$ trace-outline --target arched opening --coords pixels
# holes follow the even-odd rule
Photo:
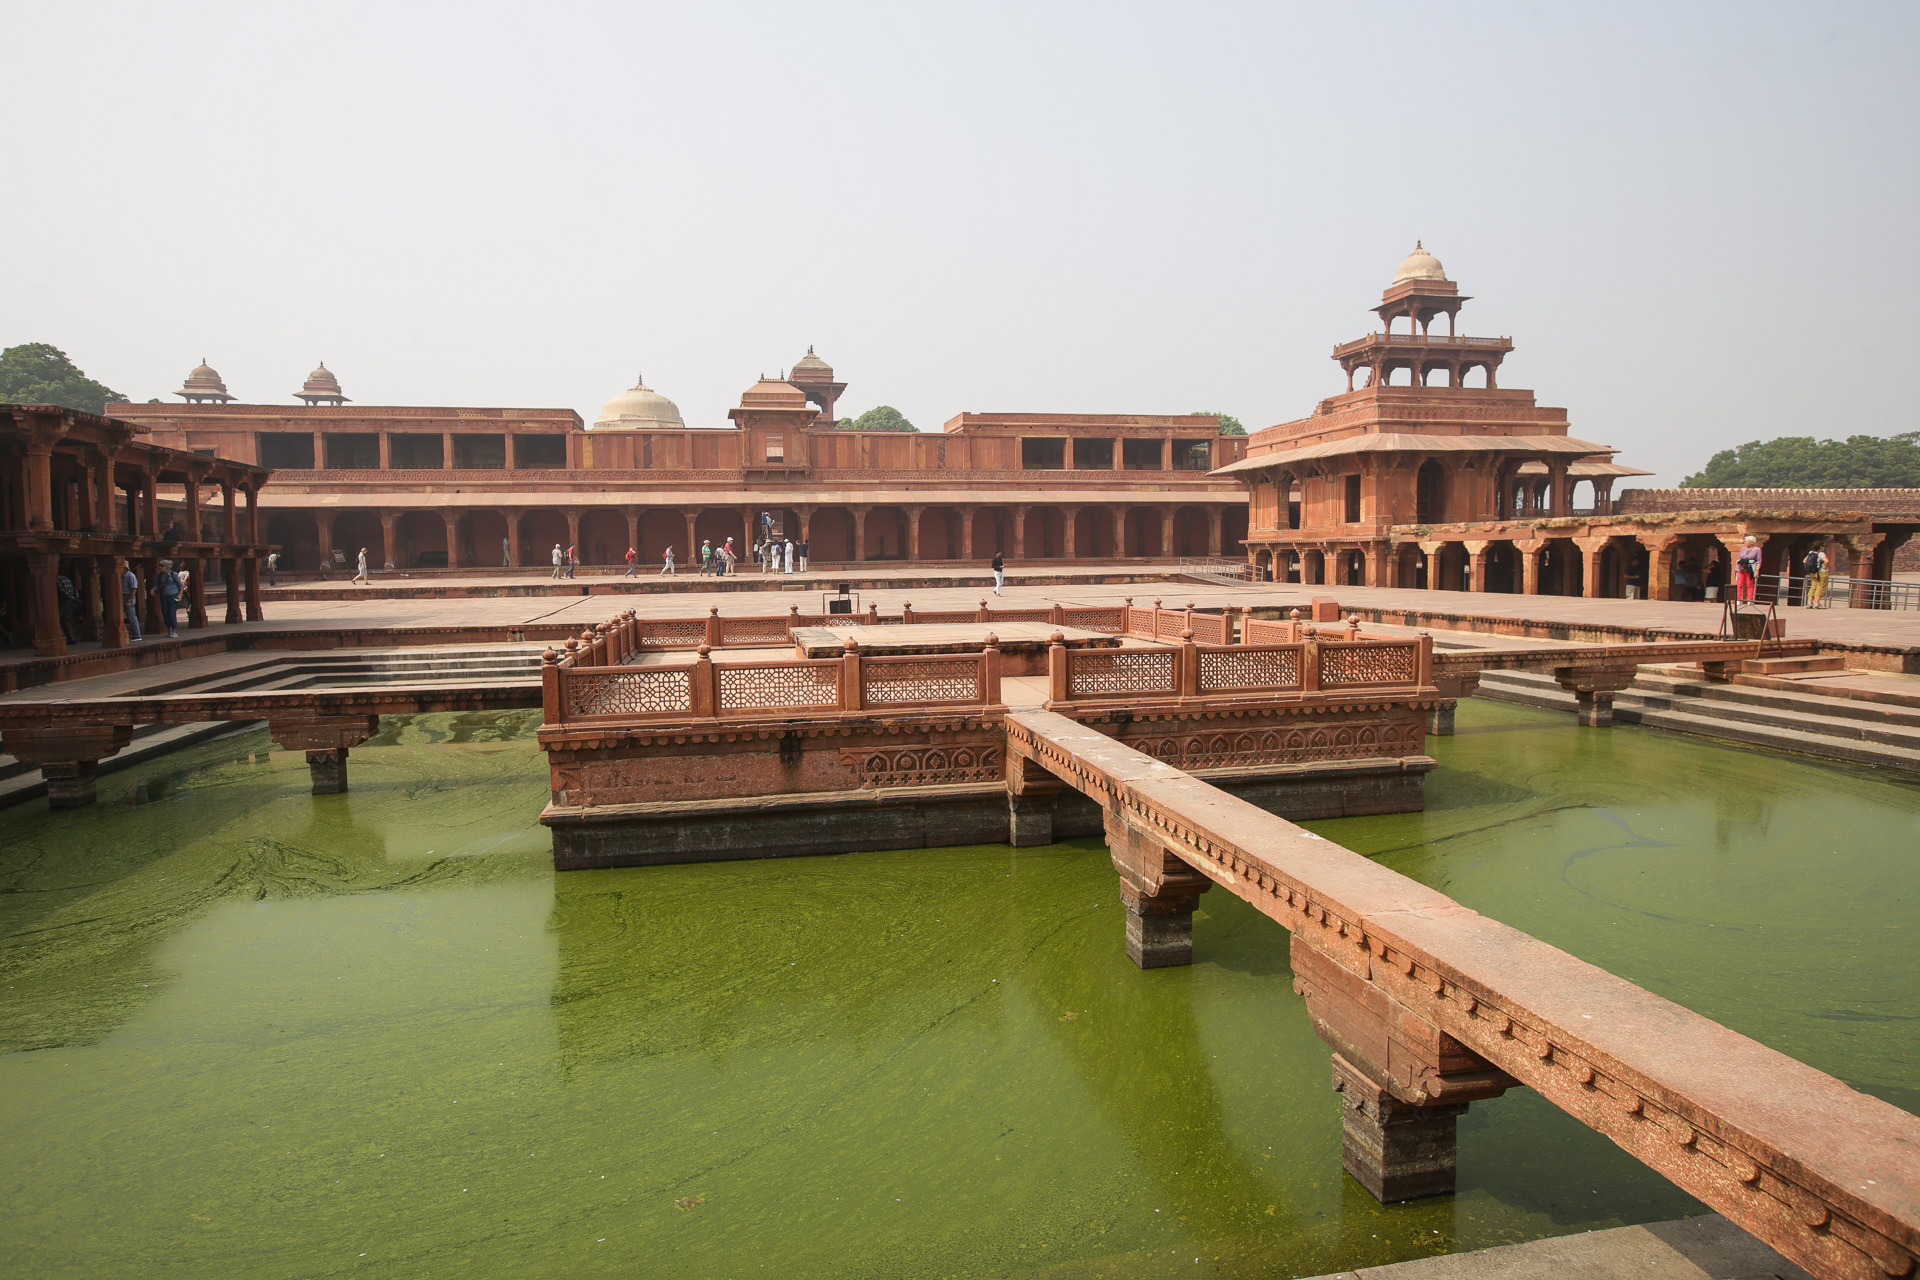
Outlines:
[[[853,560],[853,534],[854,522],[852,513],[844,507],[820,507],[810,512],[803,536],[808,548],[809,567],[819,564],[837,564]]]
[[[1410,364],[1401,364],[1388,368],[1383,385],[1390,386],[1415,386],[1414,370]]]
[[[1486,589],[1489,593],[1511,594],[1519,592],[1523,585],[1523,574],[1519,553],[1510,541],[1495,541],[1487,548]]]
[[[1279,572],[1281,580],[1289,583],[1298,584],[1304,583],[1302,555],[1297,551],[1284,551],[1279,555]]]
[[[565,551],[570,528],[563,514],[553,510],[525,512],[520,518],[522,563],[529,566],[551,566],[552,547],[558,546]]]
[[[625,514],[617,510],[595,509],[583,513],[580,523],[579,546],[580,563],[592,565],[609,565],[623,562],[628,543],[628,529]]]
[[[1103,507],[1081,508],[1074,516],[1074,541],[1076,558],[1091,559],[1113,558],[1113,521],[1110,509]]]
[[[1572,482],[1570,488],[1570,504],[1573,511],[1577,514],[1591,513],[1597,508],[1595,483],[1589,479],[1579,479]]]
[[[267,542],[279,548],[279,568],[287,570],[312,570],[319,565],[319,544],[317,524],[311,512],[277,512],[268,518],[265,525]]]
[[[1325,553],[1319,550],[1308,550],[1301,555],[1300,580],[1303,585],[1325,585]]]
[[[1487,389],[1488,384],[1488,368],[1483,364],[1469,364],[1463,368],[1460,383],[1460,387],[1467,388]]]
[[[1244,505],[1224,509],[1222,516],[1222,554],[1231,558],[1240,558],[1244,553],[1248,527],[1248,510]]]
[[[501,512],[493,510],[469,511],[456,520],[456,540],[461,565],[470,568],[506,567],[510,562],[507,519]]]
[[[402,569],[427,568],[446,568],[449,562],[447,531],[442,517],[436,512],[412,511],[403,514],[395,521],[395,566]]]
[[[1194,507],[1183,507],[1176,512],[1175,525],[1175,544],[1173,555],[1197,557],[1209,554],[1211,522],[1205,509]]]
[[[1013,557],[1012,528],[1012,513],[1004,507],[981,507],[973,512],[972,537],[972,552],[975,560],[988,561],[997,553],[1009,558]]]
[[[1259,579],[1269,581],[1275,580],[1273,571],[1274,559],[1272,552],[1262,549],[1254,555],[1253,563]]]
[[[903,508],[894,506],[875,506],[868,511],[865,518],[865,559],[870,561],[883,560],[905,560],[907,540],[907,513]]]
[[[1432,524],[1444,522],[1445,471],[1436,460],[1429,459],[1421,465],[1416,476],[1416,524]]]
[[[733,539],[735,552],[743,559],[750,559],[749,549],[745,541],[744,519],[740,511],[733,508],[711,508],[700,511],[696,519],[696,536],[701,543],[710,544],[716,555],[729,537]]]
[[[687,546],[687,528],[684,512],[676,508],[648,508],[641,513],[635,550],[637,565],[663,565],[665,549],[674,548],[677,566],[698,565],[698,545]],[[616,561],[623,562],[626,548],[622,545]]]
[[[1428,364],[1422,371],[1421,385],[1428,387],[1450,387],[1454,385],[1451,368],[1443,364]]]
[[[1126,518],[1126,529],[1124,554],[1130,557],[1159,557],[1165,553],[1161,545],[1162,524],[1160,513],[1153,508],[1137,507],[1128,511]]]
[[[1342,565],[1342,581],[1344,585],[1359,586],[1367,586],[1367,570],[1365,553],[1359,550],[1348,550],[1339,554]]]
[[[961,545],[960,514],[954,507],[928,507],[921,512],[919,531],[919,558],[924,561],[959,559]]]
[[[1373,367],[1368,364],[1359,364],[1349,371],[1350,391],[1364,389],[1371,384],[1373,377]]]
[[[1025,512],[1023,530],[1023,555],[1028,560],[1057,558],[1064,555],[1065,523],[1062,513],[1056,506],[1033,506]]]
[[[345,561],[351,571],[360,549],[365,548],[370,568],[377,569],[384,566],[387,556],[381,523],[377,515],[369,511],[345,511],[335,515],[332,534],[333,546],[345,553]]]

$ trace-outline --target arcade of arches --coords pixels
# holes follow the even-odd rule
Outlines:
[[[1156,559],[1209,556],[1242,557],[1248,514],[1243,500],[1206,503],[929,505],[865,505],[568,506],[408,508],[268,509],[267,540],[281,549],[280,567],[296,571],[352,563],[364,547],[371,565],[413,569],[548,565],[553,546],[576,546],[581,564],[620,565],[630,544],[643,564],[658,565],[669,545],[682,566],[696,558],[702,541],[718,547],[731,537],[740,548],[763,510],[772,516],[777,533],[808,542],[811,562],[817,565],[909,560],[919,562],[986,560],[998,552],[1011,561]]]

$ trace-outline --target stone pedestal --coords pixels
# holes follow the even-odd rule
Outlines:
[[[1043,846],[1054,842],[1054,812],[1058,791],[1057,787],[1050,791],[1034,788],[1022,793],[1009,793],[1009,822],[1008,843],[1016,847]]]
[[[96,800],[96,780],[97,762],[92,760],[71,761],[42,765],[41,772],[46,785],[48,805],[52,809],[75,808],[91,804]]]
[[[1413,1106],[1374,1085],[1337,1055],[1333,1056],[1333,1085],[1342,1094],[1343,1114],[1342,1164],[1348,1173],[1380,1202],[1389,1203],[1454,1193],[1457,1156],[1457,1119],[1469,1109],[1466,1103]]]
[[[308,750],[306,756],[312,783],[312,794],[319,795],[345,793],[348,789],[348,749],[344,747]]]
[[[1457,703],[1455,699],[1448,698],[1442,700],[1427,713],[1427,733],[1437,736],[1450,736],[1454,734]]]
[[[1556,668],[1553,673],[1559,686],[1576,695],[1579,725],[1589,727],[1612,727],[1614,694],[1630,686],[1638,674],[1638,667],[1622,668]]]

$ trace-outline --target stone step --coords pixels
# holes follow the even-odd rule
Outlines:
[[[256,726],[256,720],[189,724],[161,724],[136,726],[130,746],[98,763],[96,774],[102,776],[148,761],[177,750]],[[0,807],[9,806],[45,795],[46,786],[37,766],[26,764],[10,756],[0,756]]]
[[[1707,703],[1788,709],[1840,719],[1853,719],[1877,725],[1892,724],[1920,727],[1920,707],[1907,708],[1892,703],[1823,695],[1807,687],[1776,689],[1704,681],[1688,668],[1643,668],[1633,686],[1635,691],[1670,694]]]
[[[1739,670],[1745,673],[1771,675],[1845,669],[1844,657],[1837,655],[1770,658],[1748,660],[1739,664]]]
[[[1672,699],[1655,696],[1649,699],[1631,688],[1614,697],[1615,722],[1634,724],[1920,774],[1920,733],[1888,729],[1866,736],[1866,726],[1845,718],[1805,713],[1753,719],[1755,709],[1719,705],[1703,700],[1681,701],[1681,709],[1672,709]],[[1479,691],[1483,696],[1548,709],[1574,711],[1576,700],[1544,674],[1511,671],[1484,673]]]

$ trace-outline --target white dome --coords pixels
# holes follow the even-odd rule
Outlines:
[[[1424,249],[1421,243],[1417,240],[1415,250],[1404,259],[1395,273],[1392,283],[1396,284],[1411,280],[1426,280],[1443,281],[1447,279],[1444,268],[1438,259]]]
[[[641,377],[633,387],[606,402],[590,429],[684,428],[685,424],[677,407],[672,401],[645,386]]]

